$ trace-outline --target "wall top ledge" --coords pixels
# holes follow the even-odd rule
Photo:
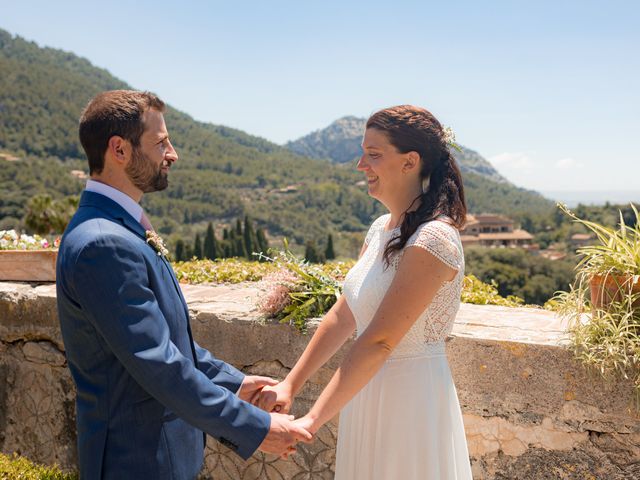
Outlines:
[[[552,312],[534,308],[516,308],[487,305],[462,304],[457,316],[453,331],[454,337],[535,344],[554,346],[567,346],[567,324]],[[256,308],[257,299],[264,293],[261,283],[243,283],[241,284],[195,285],[181,284],[182,289],[190,309],[196,321],[205,322],[212,317],[227,321],[255,321],[261,318]],[[0,302],[43,298],[56,299],[55,284],[38,284],[7,282],[0,282]],[[0,317],[0,324],[4,323]]]

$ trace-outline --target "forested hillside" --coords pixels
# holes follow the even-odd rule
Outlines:
[[[187,115],[170,107],[166,115],[167,126],[181,158],[171,173],[169,190],[145,196],[143,202],[157,228],[173,242],[180,238],[191,239],[196,231],[203,232],[210,221],[219,229],[248,213],[271,236],[286,236],[301,244],[313,239],[321,245],[329,232],[336,234],[336,249],[339,255],[354,255],[364,232],[372,220],[384,210],[368,196],[361,175],[350,165],[337,165],[298,155],[276,144],[231,128],[197,122]],[[128,88],[127,84],[74,54],[40,46],[0,30],[0,155],[0,189],[0,228],[22,227],[29,198],[36,194],[46,193],[55,198],[79,193],[85,181],[70,174],[72,170],[87,170],[77,138],[77,120],[82,109],[93,95],[107,89]],[[505,182],[496,182],[471,172],[465,172],[465,181],[468,201],[472,211],[494,211],[518,217],[526,212],[542,214],[551,210],[551,204],[536,193],[518,189]]]

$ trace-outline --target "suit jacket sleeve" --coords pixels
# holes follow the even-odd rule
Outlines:
[[[194,341],[194,346],[198,363],[198,369],[204,373],[211,380],[218,385],[223,386],[228,389],[237,394],[241,386],[245,376],[243,373],[231,365],[214,357],[209,351],[201,347]]]
[[[72,275],[74,290],[79,304],[113,353],[137,382],[161,403],[185,420],[214,437],[237,447],[236,453],[246,460],[260,446],[270,427],[269,414],[239,399],[229,390],[213,382],[195,366],[193,360],[184,356],[170,338],[169,327],[150,286],[147,271],[151,267],[136,245],[132,245],[130,240],[117,235],[105,235],[91,241],[82,248],[76,257]],[[219,375],[227,376],[226,369],[212,357],[203,359],[217,369],[214,379]]]

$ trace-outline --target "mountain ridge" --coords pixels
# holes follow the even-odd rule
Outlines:
[[[351,115],[347,115],[336,120],[326,127],[314,131],[295,140],[288,142],[284,145],[294,153],[320,159],[328,159],[335,163],[341,164],[351,162],[361,155],[361,141],[367,119]],[[513,184],[503,176],[485,159],[477,152],[464,146],[460,146],[461,151],[453,150],[453,154],[458,162],[462,172],[473,172],[495,182]]]

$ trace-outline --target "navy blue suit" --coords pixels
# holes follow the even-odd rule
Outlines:
[[[86,191],[82,195],[79,208],[66,230],[59,249],[57,268],[57,294],[59,317],[69,367],[77,387],[77,418],[79,465],[82,479],[193,479],[202,467],[205,431],[246,459],[258,448],[269,430],[271,416],[235,396],[245,376],[232,366],[215,358],[193,340],[188,319],[188,309],[170,264],[146,243],[144,228],[118,204],[106,196]]]

